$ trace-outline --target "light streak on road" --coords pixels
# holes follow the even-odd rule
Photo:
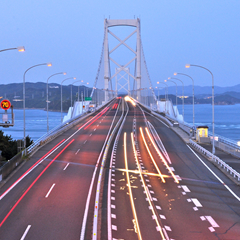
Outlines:
[[[136,229],[137,231],[138,239],[142,239],[142,238],[141,234],[138,220],[136,211],[133,197],[132,192],[130,180],[128,170],[128,166],[127,153],[127,149],[126,145],[127,147],[126,139],[127,135],[125,131],[124,136],[124,156],[126,172],[127,181],[127,185],[128,187],[130,200],[132,209],[135,222]]]
[[[140,174],[141,179],[144,189],[145,193],[146,193],[149,205],[150,207],[151,205],[151,210],[153,215],[158,228],[160,232],[160,234],[163,240],[165,240],[166,239],[163,233],[162,228],[158,220],[158,216],[156,214],[154,210],[154,207],[152,202],[152,198],[148,188],[147,187],[145,183],[144,179],[142,175],[143,173],[137,156],[137,152],[135,147],[133,133],[131,133],[131,138],[133,149],[134,155],[137,162],[138,167]]]
[[[140,126],[140,130],[142,138],[144,142],[146,148],[148,152],[150,157],[151,157],[153,163],[157,171],[163,182],[164,184],[165,182],[165,180],[162,174],[155,161],[147,145],[143,132],[141,127]]]
[[[19,199],[14,205],[5,217],[0,224],[0,228],[3,224],[7,219],[10,215],[20,202],[33,186],[43,174],[50,166],[66,149],[74,140],[75,139],[72,139],[56,156],[44,169],[32,183],[23,194]]]
[[[52,154],[55,149],[62,143],[66,140],[64,139],[61,141],[56,145],[48,152],[41,158],[32,166],[16,181],[0,196],[0,200],[2,200],[2,198],[12,190],[16,185],[36,167],[47,157],[51,154]]]
[[[147,133],[150,140],[158,154],[164,163],[168,170],[169,171],[176,182],[177,183],[179,183],[179,181],[171,169],[167,163],[167,162],[159,150],[154,141],[147,128],[145,128],[145,130]]]
[[[128,101],[131,102],[133,106],[136,106],[136,104],[133,99],[132,99],[128,96],[127,95],[124,99],[126,100],[124,101]]]

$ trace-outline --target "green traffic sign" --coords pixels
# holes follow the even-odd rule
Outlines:
[[[90,97],[85,97],[85,101],[91,101],[93,99]]]

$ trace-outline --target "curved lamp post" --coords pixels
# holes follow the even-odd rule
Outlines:
[[[165,115],[167,111],[167,107],[168,93],[168,85],[164,82],[157,82],[158,85],[160,83],[165,85],[166,86],[165,89]],[[166,95],[166,91],[167,93],[167,98]],[[167,92],[166,90],[167,88]]]
[[[183,81],[177,78],[174,78],[170,77],[167,79],[172,79],[179,80],[182,84],[182,104],[183,118],[183,123],[184,121],[184,85]]]
[[[47,133],[49,131],[49,127],[48,116],[48,102],[49,104],[48,97],[48,82],[50,78],[56,75],[62,74],[65,75],[67,74],[64,72],[59,72],[61,73],[56,73],[50,76],[47,80],[46,89],[47,87]]]
[[[177,83],[173,81],[168,79],[169,80],[165,80],[165,82],[169,81],[174,83],[176,86],[176,107],[177,105]]]
[[[64,81],[71,79],[77,79],[75,77],[72,77],[64,79],[61,83],[61,123],[63,121],[62,114],[62,85]]]
[[[18,50],[20,52],[24,52],[25,50],[24,46],[18,46],[20,47],[12,48],[4,49],[0,50],[0,52],[11,50]]]
[[[186,68],[190,68],[190,66],[202,68],[206,70],[211,74],[212,78],[212,127],[213,139],[212,150],[212,154],[215,154],[215,148],[214,144],[215,140],[214,131],[214,77],[211,71],[208,69],[204,67],[199,65],[187,64],[185,66]]]
[[[183,75],[188,77],[192,80],[193,84],[193,91],[192,89],[193,95],[193,127],[195,124],[195,120],[194,105],[194,81],[192,77],[186,74],[180,73],[174,73],[175,77],[177,75]]]
[[[25,76],[27,72],[31,69],[39,66],[46,65],[49,67],[53,65],[50,63],[44,63],[42,64],[38,64],[33,66],[29,68],[24,72],[23,79],[23,108],[24,112],[23,110],[24,116],[24,146],[25,156],[26,154],[26,139],[25,134],[26,128],[25,124],[26,126],[25,121]]]

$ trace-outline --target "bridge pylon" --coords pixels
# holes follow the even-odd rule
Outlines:
[[[129,90],[130,82],[130,78],[135,82],[136,90],[141,90],[141,46],[140,23],[140,19],[138,18],[136,19],[124,19],[120,20],[104,19],[104,27],[105,31],[104,42],[103,47],[104,45],[104,83],[105,97],[105,101],[109,101],[109,90],[112,90],[113,78],[117,79],[115,87],[116,95],[119,90],[124,89],[129,95],[130,89]],[[124,64],[120,64],[117,60],[112,57],[113,53],[122,45],[126,47],[130,51],[133,56],[129,61]],[[127,36],[123,40],[111,31],[111,28],[120,26],[125,26],[132,27],[135,29]],[[111,49],[109,49],[109,34],[118,41],[118,44]],[[127,44],[127,40],[134,37],[136,34],[136,50]],[[129,69],[130,69],[129,65],[134,62],[135,60],[135,73],[131,73]],[[115,64],[115,73],[111,74],[111,63]],[[140,101],[140,91],[137,91],[138,96],[137,97]],[[124,83],[120,83],[121,80],[125,81]],[[124,86],[128,85],[127,90]]]

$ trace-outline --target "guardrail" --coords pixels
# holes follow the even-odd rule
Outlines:
[[[190,139],[189,140],[189,144],[195,148],[196,150],[200,152],[204,155],[209,159],[214,162],[220,167],[227,171],[232,176],[238,180],[239,182],[240,180],[240,173],[239,173],[222,160],[218,157],[214,155],[210,152],[204,148],[199,145],[195,142]]]
[[[59,125],[55,128],[50,131],[46,134],[44,135],[26,149],[28,157],[29,156],[31,156],[38,150],[48,142],[55,138],[84,119],[94,114],[96,112],[91,112],[93,113],[79,115],[62,124]],[[24,150],[18,154],[11,159],[6,162],[0,169],[0,182],[4,179],[17,167],[24,161],[23,157],[25,152]],[[102,108],[103,108],[113,100],[111,98],[111,100],[103,105],[97,109],[96,110],[96,111],[101,109]]]
[[[69,120],[59,125],[58,126],[47,133],[40,138],[26,149],[27,151],[27,155],[31,156],[32,155],[41,147],[61,134],[77,124],[81,121],[90,116],[95,114],[96,111],[97,111],[109,104],[113,99],[111,99],[111,100],[98,108],[96,110],[95,112],[80,114]],[[23,149],[22,154],[23,155],[25,151]]]

